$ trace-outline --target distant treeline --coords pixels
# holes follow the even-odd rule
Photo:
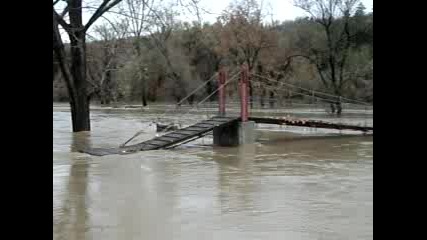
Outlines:
[[[230,70],[245,63],[253,73],[266,76],[279,82],[284,82],[341,96],[372,102],[373,96],[373,13],[366,13],[363,5],[359,4],[353,11],[333,19],[324,19],[315,16],[296,19],[292,21],[267,23],[258,6],[252,2],[250,6],[235,5],[229,7],[215,23],[209,24],[179,22],[173,18],[173,13],[164,12],[166,20],[150,33],[137,36],[129,36],[130,21],[122,21],[115,24],[110,23],[95,27],[97,40],[87,43],[87,78],[90,98],[103,104],[110,104],[116,102],[140,102],[146,105],[152,102],[170,101],[175,102],[179,101],[203,82],[208,80],[221,66],[225,66]],[[68,101],[67,89],[58,65],[54,57],[53,64],[53,101]],[[283,91],[274,91],[266,85],[251,85],[251,95],[257,99],[288,97],[294,93]],[[206,96],[216,88],[215,81],[196,94],[189,102],[196,101]],[[238,95],[236,85],[232,85],[228,90],[227,94],[232,97]],[[276,87],[273,82],[268,85]]]

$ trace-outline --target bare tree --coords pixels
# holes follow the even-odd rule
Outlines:
[[[256,0],[243,0],[234,4],[220,17],[223,27],[221,38],[221,49],[239,65],[245,63],[247,64],[250,72],[254,70],[258,62],[261,51],[268,48],[275,46],[274,37],[274,32],[268,30],[263,23],[262,6],[259,5]],[[251,83],[249,83],[249,94],[252,99],[253,96],[253,87]],[[253,105],[253,101],[251,101],[251,108]]]
[[[86,131],[91,131],[90,120],[90,99],[88,92],[86,74],[87,61],[86,56],[86,35],[89,28],[105,13],[118,4],[122,0],[103,0],[95,11],[91,16],[86,24],[83,24],[83,7],[82,0],[71,0],[65,1],[65,6],[59,14],[54,6],[60,1],[54,0],[53,3],[53,49],[68,89],[70,105],[71,109],[72,125],[73,132]],[[66,60],[67,55],[59,26],[63,28],[67,34],[70,40],[70,64]],[[68,23],[65,17],[68,13]]]
[[[311,17],[321,28],[325,37],[325,46],[312,46],[308,49],[308,52],[301,55],[296,55],[291,57],[303,57],[307,59],[316,66],[321,80],[324,86],[332,91],[336,95],[341,97],[343,93],[343,89],[346,82],[345,71],[353,36],[350,30],[350,18],[355,6],[360,0],[295,0],[295,5],[308,13]],[[331,110],[339,115],[341,114],[342,108],[340,99],[335,99],[336,103],[331,105]]]
[[[130,22],[129,29],[129,36],[133,38],[133,45],[136,56],[138,63],[136,66],[135,77],[140,80],[137,82],[141,82],[142,102],[143,106],[147,106],[147,86],[146,71],[146,67],[143,63],[142,42],[143,33],[147,33],[150,26],[150,21],[154,16],[155,12],[155,0],[125,0],[125,5],[122,11]]]
[[[177,66],[179,65],[173,62],[173,58],[170,50],[174,47],[170,40],[174,28],[176,24],[176,18],[175,20],[176,13],[172,5],[167,7],[163,5],[163,8],[156,11],[156,16],[153,21],[153,27],[150,31],[150,39],[154,46],[164,58],[166,65],[168,71],[167,76],[172,82],[172,94],[176,101],[178,102],[187,95],[187,85],[183,78],[183,77]],[[192,99],[191,96],[188,100],[191,105],[193,98]],[[181,61],[179,64],[183,64]],[[182,55],[180,54],[174,54],[177,55]]]
[[[88,55],[90,51],[93,59],[92,64],[89,65],[88,70],[89,77],[88,78],[92,86],[92,93],[97,95],[100,99],[102,104],[108,104],[112,101],[116,101],[117,99],[115,95],[117,88],[117,84],[116,79],[113,78],[113,73],[118,71],[120,66],[118,60],[119,48],[125,40],[124,38],[127,33],[128,23],[126,19],[119,22],[110,22],[97,26],[95,26],[94,31],[100,37],[100,42],[96,42],[92,43],[88,50]]]

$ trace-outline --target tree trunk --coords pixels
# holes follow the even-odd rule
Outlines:
[[[272,91],[270,91],[270,108],[274,108],[274,92]]]
[[[140,69],[140,76],[142,83],[141,82],[142,88],[142,95],[141,93],[142,101],[142,106],[144,107],[148,105],[147,102],[147,98],[146,83],[146,79],[147,81],[145,73],[143,69]]]
[[[64,46],[58,35],[60,31],[56,31],[54,26],[54,48],[56,57],[60,65],[61,72],[67,85],[72,121],[72,132],[90,131],[90,124],[89,101],[86,90],[86,53],[84,45],[85,41],[84,33],[80,33],[76,32],[75,35],[78,40],[74,39],[71,42],[71,68],[66,61],[65,63],[66,56]]]
[[[335,113],[335,106],[332,102],[330,105],[332,115],[333,114]]]
[[[147,106],[148,104],[147,105],[147,100],[145,88],[144,88],[142,92],[142,103],[143,107]]]
[[[340,101],[339,100],[336,104],[336,112],[337,116],[341,116],[342,110],[342,105]]]
[[[73,132],[87,131],[91,131],[90,122],[90,100],[87,94],[86,67],[86,58],[85,37],[85,33],[77,30],[74,34],[75,38],[71,39],[71,57],[72,61],[71,68],[71,77],[73,81],[75,89],[75,96],[71,96],[71,98],[75,98],[72,104],[70,101],[73,123]]]
[[[146,78],[146,74],[143,63],[142,59],[142,55],[140,38],[138,35],[134,43],[134,47],[138,58],[139,64],[139,65],[137,68],[138,72],[137,76],[139,76],[141,83],[141,89],[142,93],[141,94],[142,106],[144,107],[148,105],[147,101],[146,84],[147,79]]]
[[[194,94],[189,97],[188,98],[188,102],[190,106],[192,106],[194,102],[195,98],[195,95]]]
[[[73,132],[90,131],[91,127],[90,126],[90,115],[89,102],[87,97],[86,94],[77,94],[79,95],[76,100],[74,104],[70,102],[71,108],[72,120],[72,124]]]
[[[115,57],[108,45],[107,45],[104,51],[103,70],[102,69],[103,72],[100,84],[101,92],[101,104],[110,104],[113,98],[113,94],[112,92],[114,91],[113,86],[113,81],[111,69],[115,69],[116,68],[116,64],[114,61],[114,57]]]
[[[265,100],[264,102],[266,95],[266,90],[264,87],[261,91],[260,104],[262,109],[263,108],[265,107]]]

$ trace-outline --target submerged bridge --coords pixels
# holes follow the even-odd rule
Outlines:
[[[170,126],[161,131],[161,135],[149,140],[140,143],[127,146],[124,144],[116,148],[93,148],[81,150],[81,152],[96,156],[100,156],[116,154],[126,154],[143,151],[162,149],[166,149],[190,142],[203,137],[212,132],[214,137],[214,144],[222,146],[231,146],[241,144],[252,143],[256,141],[254,132],[256,123],[293,126],[313,128],[318,128],[360,131],[365,133],[373,131],[373,127],[367,126],[362,126],[311,120],[283,117],[276,118],[270,117],[253,117],[249,116],[249,81],[260,83],[255,80],[249,80],[249,76],[262,77],[249,74],[246,66],[242,66],[242,69],[231,78],[227,80],[227,74],[222,68],[218,74],[218,88],[201,101],[197,103],[195,107],[204,102],[218,92],[218,115],[181,129],[167,132]],[[226,85],[235,79],[240,75],[239,87],[240,97],[240,116],[230,116],[226,114]],[[335,104],[337,96],[333,96],[329,94],[311,91],[311,96],[324,101]],[[188,98],[203,87],[208,81],[196,89],[177,104],[178,106]],[[339,104],[345,99],[338,97]],[[138,133],[128,141],[128,142],[138,135]],[[325,98],[319,96],[323,94]],[[304,94],[303,91],[298,94]],[[266,78],[270,81],[274,80]]]

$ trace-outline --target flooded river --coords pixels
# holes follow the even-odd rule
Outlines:
[[[136,109],[92,109],[92,133],[71,134],[70,115],[67,104],[54,104],[53,111],[53,239],[118,239],[122,240],[141,239],[237,239],[373,239],[373,137],[332,130],[319,130],[259,125],[257,144],[231,148],[213,147],[211,135],[171,150],[150,151],[127,155],[96,157],[76,152],[81,146],[106,147],[116,147],[131,137],[139,130],[145,130],[136,142],[154,137],[156,133],[150,122],[159,114],[156,109],[143,111]],[[185,116],[169,113],[165,117],[187,125],[204,118],[203,114],[189,114]],[[372,120],[356,112],[334,121],[342,121],[372,125]],[[321,119],[329,118],[323,113],[305,109],[297,109],[290,113],[308,118]],[[265,111],[257,114],[278,115],[282,114]]]

